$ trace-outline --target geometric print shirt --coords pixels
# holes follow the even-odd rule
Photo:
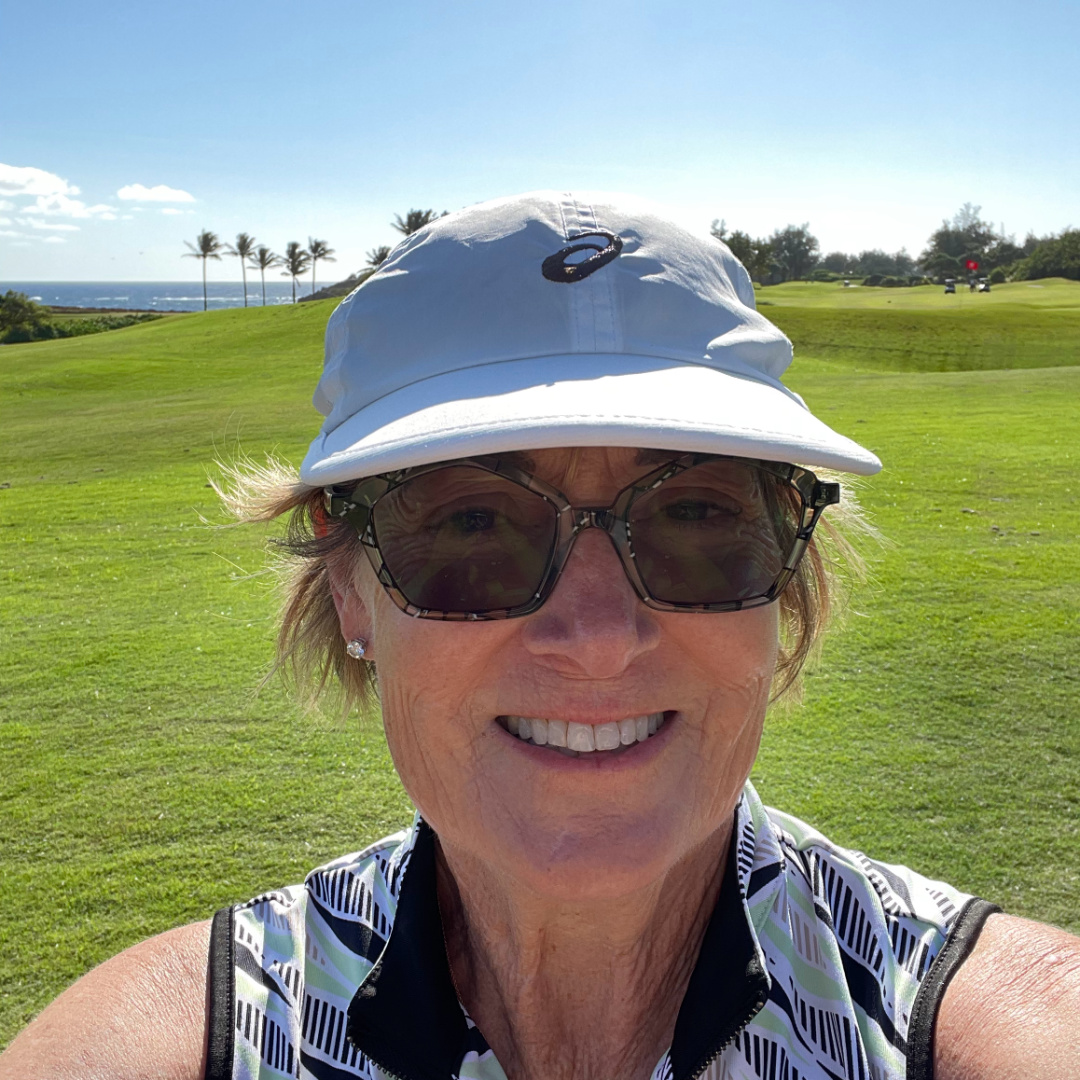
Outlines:
[[[763,804],[748,781],[735,813],[734,832],[721,891],[677,1018],[671,1046],[656,1065],[651,1080],[931,1080],[933,1021],[948,981],[970,951],[987,916],[998,908],[937,881],[835,845],[811,827]],[[308,1078],[318,1080],[507,1080],[494,1054],[459,1002],[450,976],[436,897],[434,833],[418,816],[409,829],[311,872],[303,885],[279,889],[216,914],[211,939],[208,1080]]]

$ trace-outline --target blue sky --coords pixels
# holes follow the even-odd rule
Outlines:
[[[326,238],[339,255],[327,278],[362,267],[367,249],[397,239],[387,222],[410,207],[453,209],[496,195],[543,187],[626,190],[663,202],[688,226],[705,232],[714,217],[757,234],[807,220],[826,250],[921,248],[929,232],[967,200],[1017,236],[1080,224],[1080,2],[977,3],[743,2],[646,3],[581,0],[574,4],[500,2],[277,2],[60,2],[6,5],[0,47],[0,101],[4,102],[0,168],[0,280],[194,280],[199,264],[181,258],[184,242],[205,227],[228,239],[243,229],[278,251],[291,239]],[[234,260],[211,266],[212,279],[238,276]]]

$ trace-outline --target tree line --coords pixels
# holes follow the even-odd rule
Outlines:
[[[993,283],[1057,276],[1080,280],[1080,230],[1068,228],[1059,233],[1040,237],[1030,233],[1021,244],[980,217],[981,207],[968,203],[930,235],[925,249],[916,259],[903,248],[892,254],[880,249],[867,249],[857,254],[834,251],[821,255],[818,238],[810,232],[809,223],[776,230],[769,236],[756,238],[741,230],[729,231],[724,219],[713,220],[711,234],[726,243],[758,284],[775,284],[792,280],[830,280],[859,277],[869,285],[908,285],[967,276],[967,262],[978,263],[978,274],[988,276]]]
[[[293,240],[287,244],[283,255],[277,254],[265,245],[258,245],[254,236],[244,232],[237,234],[235,244],[223,243],[215,232],[204,230],[197,235],[195,242],[184,241],[189,250],[184,256],[202,260],[202,276],[204,299],[204,311],[208,309],[206,271],[208,260],[221,261],[222,253],[239,258],[241,267],[244,293],[244,307],[248,306],[246,275],[247,269],[259,270],[262,284],[262,305],[266,304],[265,275],[267,270],[280,266],[284,267],[282,275],[292,279],[292,299],[295,304],[297,279],[303,275],[310,265],[312,276],[312,293],[316,285],[316,268],[319,261],[335,262],[334,252],[325,241],[309,237],[307,249]]]
[[[244,307],[248,306],[246,275],[248,269],[259,270],[262,287],[262,305],[266,304],[265,271],[283,266],[282,276],[292,278],[292,302],[297,302],[297,280],[311,268],[311,296],[316,292],[316,269],[319,262],[335,262],[335,252],[325,241],[309,237],[306,249],[295,241],[287,243],[284,254],[279,255],[266,246],[257,244],[255,238],[247,233],[238,233],[234,244],[223,243],[216,233],[203,229],[194,242],[184,241],[189,250],[184,256],[201,259],[205,311],[208,307],[206,269],[209,260],[220,261],[223,254],[240,259],[244,292]],[[407,237],[440,216],[435,211],[411,209],[404,215],[396,214],[390,226]],[[367,265],[345,280],[354,287],[362,282],[388,257],[391,250],[390,245],[381,245],[366,253]]]
[[[915,258],[903,248],[891,254],[877,247],[854,253],[833,250],[822,255],[818,238],[810,230],[809,223],[790,224],[762,238],[741,230],[729,230],[724,219],[713,220],[711,234],[728,245],[756,283],[767,285],[793,280],[834,280],[859,277],[867,285],[912,285],[966,276],[968,262],[978,263],[978,274],[996,282],[1058,276],[1080,280],[1080,230],[1070,229],[1040,237],[1029,233],[1021,244],[980,217],[981,207],[967,203],[928,237],[925,250]],[[202,231],[186,255],[203,260],[204,311],[206,307],[206,264],[209,259],[220,260],[222,253],[240,258],[247,307],[246,269],[259,269],[265,305],[265,271],[281,265],[282,275],[292,278],[293,303],[297,301],[297,280],[311,268],[310,298],[347,294],[373,273],[391,253],[390,245],[377,246],[366,253],[366,265],[336,285],[316,293],[316,269],[319,261],[336,262],[326,241],[309,238],[307,248],[290,241],[283,255],[278,255],[246,233],[239,233],[234,244],[223,244],[214,232]],[[410,209],[404,216],[396,213],[390,227],[407,237],[440,216],[433,210]]]

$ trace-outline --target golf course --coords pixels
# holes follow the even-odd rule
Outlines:
[[[412,812],[391,767],[377,717],[305,714],[275,677],[259,688],[272,662],[276,599],[266,543],[278,530],[230,527],[210,486],[217,462],[274,455],[297,466],[321,419],[309,402],[321,366],[323,329],[336,301],[171,316],[91,336],[0,347],[0,873],[5,897],[0,909],[0,1048],[59,991],[94,965],[138,940],[303,877],[309,869],[407,824]],[[1080,282],[1051,279],[994,286],[990,294],[943,295],[940,287],[870,288],[798,282],[759,289],[759,308],[795,342],[795,361],[785,380],[831,425],[875,451],[886,464],[881,475],[851,483],[882,536],[863,545],[870,579],[855,586],[806,681],[802,702],[775,707],[753,777],[765,801],[816,825],[833,840],[942,879],[1022,915],[1080,929]]]

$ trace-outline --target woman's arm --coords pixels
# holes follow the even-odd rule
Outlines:
[[[207,964],[211,922],[202,922],[175,929],[135,945],[95,968],[66,990],[23,1030],[0,1057],[0,1080],[202,1080],[205,1068],[207,1021]]]
[[[1016,1080],[1035,1076],[1042,1080],[1075,1080],[1080,1074],[1080,939],[1051,926],[1000,914],[990,915],[974,948],[946,990],[937,1019],[934,1040],[935,1080]]]

